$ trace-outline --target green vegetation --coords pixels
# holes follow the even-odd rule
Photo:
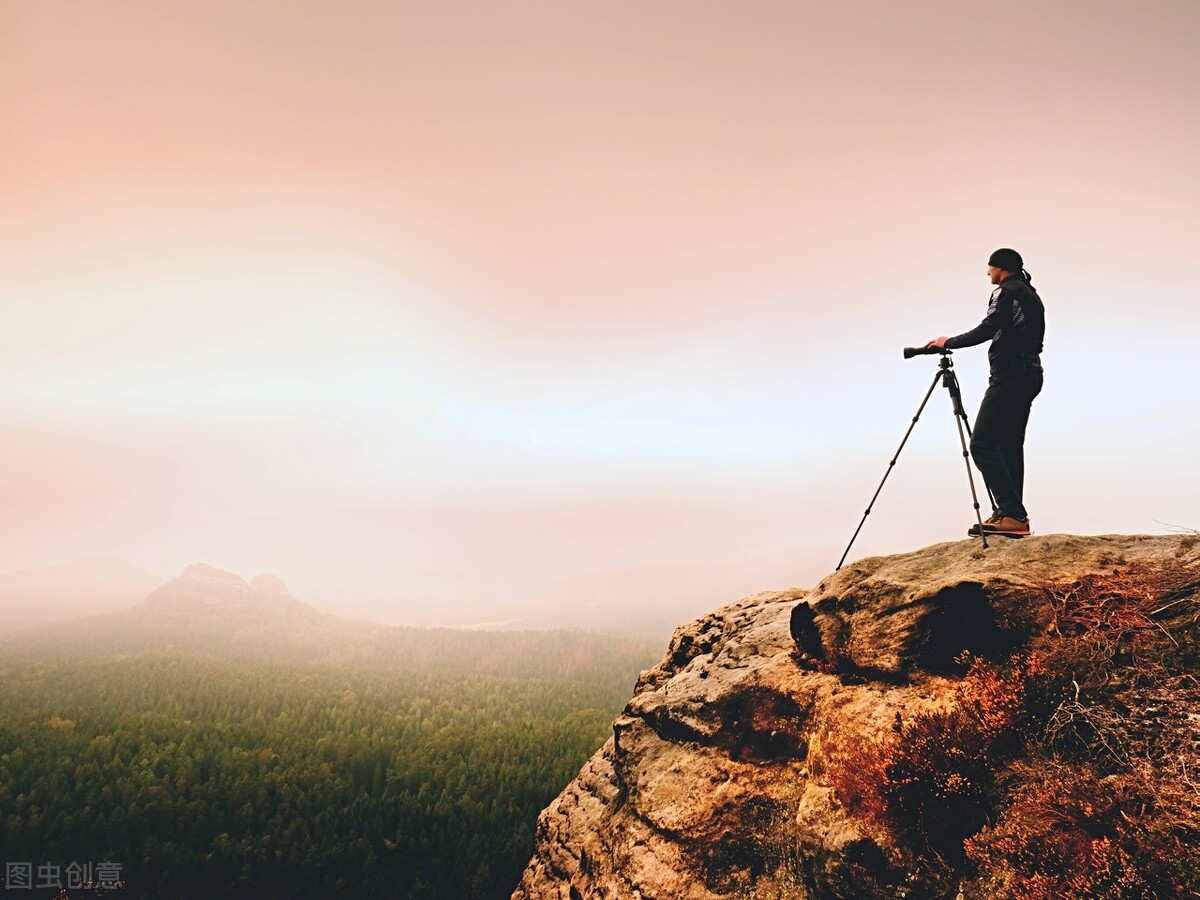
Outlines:
[[[612,720],[628,698],[636,675],[655,658],[649,646],[576,635],[487,635],[441,632],[407,635],[397,629],[391,641],[441,651],[419,665],[402,663],[403,652],[378,653],[352,664],[229,659],[155,651],[108,657],[94,650],[58,659],[30,649],[0,657],[0,854],[8,862],[120,861],[129,893],[145,898],[282,897],[507,898],[530,854],[535,818],[609,735]]]

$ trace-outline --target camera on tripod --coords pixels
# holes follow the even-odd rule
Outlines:
[[[921,347],[905,347],[903,350],[903,359],[909,359],[916,355],[949,354],[951,351],[947,349],[929,346]]]

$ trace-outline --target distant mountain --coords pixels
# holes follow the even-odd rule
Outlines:
[[[134,655],[147,652],[162,652],[244,659],[334,660],[357,654],[364,642],[369,642],[380,627],[344,621],[293,598],[281,578],[262,574],[249,583],[237,574],[200,563],[189,566],[182,573],[151,592],[141,603],[118,611],[27,629],[0,644],[0,652],[43,653],[61,651],[86,655]]]
[[[199,563],[187,567],[182,574],[152,591],[141,604],[116,612],[31,628],[0,640],[0,659],[47,659],[67,657],[126,657],[152,654],[297,663],[364,665],[413,670],[574,677],[592,677],[620,662],[635,660],[642,664],[656,655],[657,642],[565,631],[482,631],[465,629],[394,627],[344,619],[321,611],[295,598],[280,577],[261,574],[249,581],[234,573]]]
[[[66,564],[0,574],[0,633],[6,634],[54,622],[115,611],[136,604],[161,581],[161,577],[153,575],[125,561],[111,557],[85,557]]]
[[[238,575],[200,562],[187,567],[181,575],[169,581],[148,595],[143,603],[129,612],[136,620],[180,627],[182,633],[212,632],[227,636],[240,628],[258,626],[278,632],[294,633],[310,626],[350,625],[351,631],[364,632],[371,630],[368,625],[351,625],[298,600],[291,594],[283,580],[273,575],[260,574],[249,582]]]

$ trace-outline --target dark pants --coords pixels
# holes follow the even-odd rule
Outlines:
[[[1023,445],[1032,402],[1043,387],[1043,372],[1039,362],[1018,359],[991,375],[976,421],[971,442],[971,454],[994,498],[997,514],[1022,519],[1028,518],[1023,503],[1024,462]]]

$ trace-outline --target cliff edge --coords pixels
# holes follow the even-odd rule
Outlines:
[[[1048,536],[995,541],[987,552],[970,540],[851,563],[813,589],[755,594],[677,629],[661,664],[643,673],[608,742],[538,819],[533,855],[513,900],[784,898],[1200,897],[1200,688],[1196,626],[1200,615],[1200,540],[1195,536]]]

